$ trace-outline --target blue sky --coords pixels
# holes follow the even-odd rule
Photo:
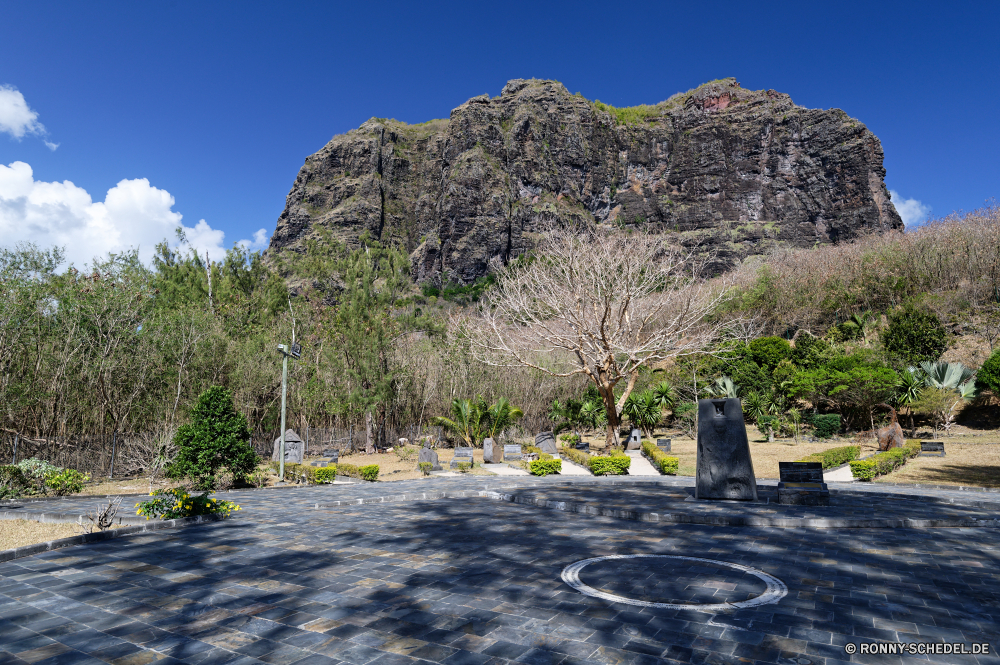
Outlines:
[[[712,79],[734,75],[746,89],[773,88],[791,95],[796,104],[816,108],[838,107],[865,123],[883,142],[888,185],[911,221],[979,207],[1000,194],[1000,84],[1000,6],[997,2],[936,4],[915,2],[628,3],[546,2],[471,3],[199,2],[0,2],[0,246],[29,237],[43,244],[62,243],[79,266],[95,253],[137,244],[145,251],[181,222],[194,243],[217,254],[237,240],[258,247],[269,237],[300,165],[333,136],[378,115],[415,123],[442,116],[470,97],[486,92],[496,96],[508,78],[557,78],[573,91],[619,106],[653,103]]]

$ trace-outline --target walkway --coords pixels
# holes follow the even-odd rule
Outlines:
[[[364,665],[553,663],[557,664],[730,663],[837,665],[847,662],[902,663],[902,657],[848,655],[848,650],[874,642],[990,644],[991,655],[929,656],[936,663],[999,663],[1000,638],[1000,528],[816,528],[644,522],[629,516],[571,512],[572,505],[733,518],[749,516],[793,519],[922,516],[948,520],[997,518],[1000,493],[873,487],[862,483],[832,489],[834,506],[822,508],[692,501],[690,478],[464,477],[224,493],[244,507],[229,520],[63,549],[0,564],[0,663],[98,663]],[[65,512],[92,508],[95,498],[19,504],[10,510]],[[760,485],[766,498],[774,484]]]

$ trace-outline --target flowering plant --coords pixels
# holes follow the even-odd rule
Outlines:
[[[136,514],[149,518],[174,519],[209,514],[221,514],[227,517],[234,511],[240,510],[240,506],[230,501],[221,501],[209,497],[206,493],[196,496],[192,496],[183,490],[178,488],[153,490],[150,495],[151,499],[136,504]]]

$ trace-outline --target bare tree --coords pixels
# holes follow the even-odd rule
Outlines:
[[[587,233],[548,237],[540,244],[536,260],[515,262],[500,271],[496,288],[490,294],[480,320],[468,323],[468,331],[481,360],[491,365],[526,365],[555,376],[585,375],[600,391],[607,414],[607,445],[615,444],[623,405],[635,387],[640,368],[670,358],[704,350],[729,321],[707,322],[706,317],[715,311],[726,295],[718,283],[711,289],[699,277],[704,264],[656,235],[595,230]],[[625,390],[616,399],[615,386],[626,380]]]

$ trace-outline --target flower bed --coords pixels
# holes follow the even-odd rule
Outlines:
[[[153,518],[168,520],[211,514],[220,514],[225,517],[229,516],[231,512],[240,510],[240,506],[230,501],[221,501],[209,497],[207,493],[196,496],[192,496],[183,490],[178,488],[154,490],[150,495],[151,499],[136,504],[137,509],[136,515],[145,516],[147,520]]]

